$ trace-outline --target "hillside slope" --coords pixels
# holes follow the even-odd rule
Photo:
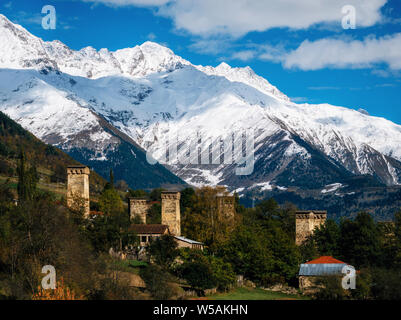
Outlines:
[[[0,111],[0,180],[10,179],[11,183],[17,181],[16,171],[19,154],[21,149],[25,152],[28,165],[36,165],[40,178],[40,187],[63,195],[66,191],[66,167],[69,165],[78,165],[80,163],[54,146],[48,145],[42,142],[3,113]],[[106,181],[94,171],[91,171],[90,180],[90,190],[92,195],[96,195],[103,190]]]

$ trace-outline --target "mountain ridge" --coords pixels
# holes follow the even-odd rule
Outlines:
[[[177,160],[166,164],[167,168],[186,182],[195,186],[210,185],[225,185],[232,191],[243,193],[250,190],[268,191],[278,187],[283,189],[316,187],[323,191],[328,185],[343,184],[349,177],[370,175],[379,185],[398,186],[401,182],[401,126],[383,118],[374,117],[356,110],[324,104],[315,105],[294,103],[283,93],[249,68],[233,68],[224,62],[216,67],[193,65],[167,48],[151,42],[146,42],[140,46],[113,51],[105,49],[98,50],[88,47],[75,52],[59,41],[44,42],[21,27],[16,27],[4,17],[0,25],[5,30],[15,30],[7,33],[9,43],[7,48],[0,51],[0,100],[0,108],[40,138],[77,155],[86,148],[81,160],[110,163],[114,150],[121,140],[121,133],[143,151],[152,151],[155,159],[162,159],[172,144],[168,137],[175,137],[177,146],[183,146],[193,137],[200,137],[199,149],[209,150],[210,156],[218,149],[209,149],[211,141],[228,138],[237,133],[252,129],[255,134],[255,171],[249,176],[239,176],[235,174],[236,165],[185,165]],[[127,146],[123,157],[130,157],[133,151]],[[21,51],[13,55],[9,52],[13,47]],[[104,127],[106,123],[113,130],[107,131]],[[97,116],[105,121],[102,127]],[[109,133],[116,129],[117,135]],[[183,156],[183,149],[177,153]],[[131,160],[125,159],[124,165]],[[120,158],[117,162],[122,166]]]

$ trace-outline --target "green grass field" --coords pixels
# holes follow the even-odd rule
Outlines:
[[[137,274],[139,274],[140,269],[146,267],[147,265],[147,263],[146,262],[131,260],[117,260],[113,261],[113,264],[116,269],[120,271],[132,273]]]
[[[303,296],[299,295],[289,295],[282,293],[278,292],[274,292],[256,288],[257,289],[247,288],[238,288],[234,290],[227,293],[218,294],[206,297],[211,300],[306,300],[307,298]]]

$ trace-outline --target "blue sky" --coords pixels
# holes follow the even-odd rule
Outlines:
[[[233,66],[240,67],[249,66],[258,74],[264,77],[296,102],[327,103],[356,109],[363,108],[372,115],[385,117],[401,125],[401,0],[271,0],[267,1],[251,0],[77,0],[63,1],[21,0],[15,1],[1,0],[0,11],[12,21],[23,26],[35,35],[46,40],[58,39],[76,51],[86,46],[114,50],[137,45],[149,40],[165,45],[179,55],[195,64],[216,66],[224,61]],[[56,30],[44,30],[41,26],[43,5],[53,5],[56,9],[57,21]],[[343,29],[341,22],[345,14],[340,11],[347,4],[354,5],[357,23],[355,29]]]

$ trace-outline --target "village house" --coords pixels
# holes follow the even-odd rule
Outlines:
[[[134,232],[139,238],[140,247],[145,247],[152,241],[164,235],[171,235],[169,230],[169,226],[165,225],[157,224],[147,224],[149,225],[141,224],[134,224],[130,226],[130,231]],[[173,236],[176,241],[179,248],[188,248],[192,249],[203,250],[204,246],[203,243],[194,240],[188,239],[182,236]]]
[[[299,275],[299,287],[302,292],[307,294],[316,292],[319,288],[317,281],[319,277],[333,276],[337,276],[341,277],[344,276],[343,271],[344,267],[348,266],[349,268],[354,269],[354,267],[334,258],[330,256],[322,256],[317,259],[310,261],[300,265]]]
[[[144,247],[152,241],[162,236],[163,235],[168,235],[170,234],[168,225],[154,224],[132,224],[129,230],[135,233],[139,238],[139,242],[141,247]]]
[[[180,236],[176,236],[173,238],[175,238],[178,244],[178,248],[188,248],[196,250],[202,250],[202,252],[204,248],[204,244],[201,242],[199,242],[194,240],[188,239],[184,237]]]

